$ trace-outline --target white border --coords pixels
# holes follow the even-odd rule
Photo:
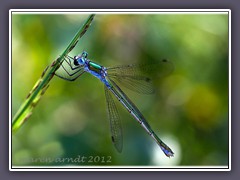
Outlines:
[[[229,171],[227,166],[165,166],[163,167],[153,166],[106,166],[43,166],[17,166],[14,168],[25,168],[23,169],[12,169],[12,171]],[[26,169],[28,168],[33,168],[31,169]],[[41,169],[36,169],[38,168],[43,168]],[[120,169],[115,169],[117,168],[122,168]],[[93,168],[97,168],[98,169],[93,169]],[[62,168],[64,169],[59,169]]]
[[[12,73],[12,54],[11,56],[12,48],[12,40],[11,36],[12,32],[11,23],[12,25],[11,16],[11,10],[9,10],[9,168],[10,172],[12,169],[11,164],[12,166],[12,158],[11,160],[12,149],[11,145],[12,141],[12,132],[11,128],[12,120],[12,98],[11,100],[12,94],[11,94],[12,92],[12,75],[11,77]]]
[[[228,27],[229,33],[229,60],[228,58],[229,63],[228,65],[229,71],[228,73],[229,77],[228,82],[229,80],[229,85],[228,89],[229,93],[229,102],[228,107],[229,107],[228,111],[229,117],[228,116],[229,120],[229,170],[231,170],[231,146],[232,148],[231,143],[231,10],[229,10],[229,23],[228,25],[229,29]]]
[[[231,10],[229,9],[136,9],[75,9],[10,9],[9,12],[9,170],[12,171],[231,171]],[[188,166],[151,166],[112,166],[12,166],[11,151],[12,150],[11,143],[12,134],[11,133],[11,126],[12,118],[11,110],[12,106],[11,91],[11,80],[12,68],[11,62],[12,58],[11,51],[12,46],[11,35],[12,31],[11,26],[12,22],[11,17],[12,14],[92,14],[90,13],[101,14],[228,14],[229,16],[229,53],[229,80],[228,78],[229,84],[229,166]],[[42,169],[36,169],[40,167]],[[97,169],[91,169],[93,168],[99,168]],[[123,168],[121,169],[115,169],[117,168]]]
[[[12,9],[9,11],[12,11],[14,15],[15,14],[64,14],[92,14],[90,13],[99,14],[228,14],[230,10],[228,9],[30,9],[32,10],[26,9]]]

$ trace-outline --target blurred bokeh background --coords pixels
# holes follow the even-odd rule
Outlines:
[[[148,63],[166,58],[174,64],[174,71],[168,76],[161,79],[154,79],[156,93],[152,95],[138,94],[124,88],[122,88],[142,112],[156,133],[175,153],[174,158],[167,158],[156,144],[143,129],[117,101],[120,116],[122,121],[124,137],[123,151],[120,155],[115,149],[111,141],[109,121],[107,117],[106,104],[103,86],[100,81],[89,75],[85,74],[72,83],[56,77],[52,79],[50,86],[28,120],[18,132],[12,136],[12,159],[13,165],[116,165],[207,166],[217,166],[228,165],[229,146],[228,91],[228,14],[200,14],[118,15],[102,15],[98,14],[95,18],[90,28],[70,54],[72,56],[79,54],[84,50],[89,53],[89,59],[108,67],[118,65],[137,63]],[[45,68],[62,53],[88,15],[58,14],[53,15],[13,14],[12,19],[12,115],[14,115]],[[80,158],[87,157],[86,162],[68,162],[62,158]]]

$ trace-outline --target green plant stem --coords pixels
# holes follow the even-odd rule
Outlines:
[[[13,118],[12,125],[12,132],[16,132],[31,115],[34,108],[37,104],[38,102],[49,86],[49,82],[50,82],[54,75],[56,70],[59,68],[63,61],[65,56],[75,47],[79,40],[85,33],[89,27],[95,15],[93,14],[91,15],[90,15],[82,26],[78,31],[68,46],[58,59],[56,60],[51,64],[50,68],[48,67],[44,70],[40,78],[35,84],[33,88],[28,95],[26,99],[20,107],[19,109]]]

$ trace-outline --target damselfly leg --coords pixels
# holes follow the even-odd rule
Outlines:
[[[78,66],[74,65],[74,58],[73,58],[69,56],[65,57],[63,62],[59,68],[55,73],[55,75],[61,78],[69,81],[73,81],[75,80],[85,72],[83,67],[82,66]]]

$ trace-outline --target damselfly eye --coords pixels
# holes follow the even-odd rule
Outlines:
[[[76,55],[74,58],[74,65],[77,66],[79,65],[78,61],[79,60],[75,59]]]
[[[74,56],[73,60],[74,58],[74,61],[78,59],[78,56]]]
[[[88,54],[86,51],[83,51],[82,55],[80,55],[84,58],[87,58]]]

